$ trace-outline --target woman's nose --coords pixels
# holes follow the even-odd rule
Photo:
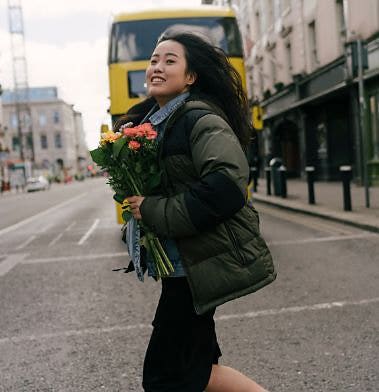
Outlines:
[[[154,71],[152,72],[157,73],[163,72],[163,66],[162,62],[158,62],[154,65],[153,70]]]

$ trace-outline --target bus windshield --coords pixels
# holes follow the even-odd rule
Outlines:
[[[183,18],[170,18],[120,22],[114,24],[111,33],[108,64],[133,61],[148,60],[152,53],[159,36],[167,29],[193,32],[197,32],[209,38],[212,42],[212,44],[223,49],[228,57],[241,57],[243,56],[241,39],[237,24],[236,19],[231,17],[187,17]]]

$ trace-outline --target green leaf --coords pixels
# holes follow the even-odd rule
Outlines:
[[[127,211],[123,211],[122,213],[122,217],[125,222],[127,222],[132,218],[132,214],[131,213]]]
[[[117,158],[120,153],[126,142],[126,140],[125,138],[121,138],[117,140],[113,143],[113,152],[114,158]]]
[[[90,151],[90,155],[91,155],[93,161],[100,166],[105,166],[106,159],[106,155],[104,150],[100,147],[96,149]]]
[[[140,162],[137,162],[135,166],[135,172],[138,174],[142,173],[142,166]]]
[[[148,193],[149,193],[155,188],[160,185],[161,179],[161,171],[150,176],[148,180],[147,179],[146,188]]]
[[[153,163],[153,164],[150,165],[150,173],[152,174],[156,173],[158,169],[157,165]]]

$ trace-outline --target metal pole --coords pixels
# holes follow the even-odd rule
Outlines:
[[[279,170],[280,180],[280,186],[281,196],[282,198],[286,198],[287,196],[287,186],[286,182],[287,172],[287,168],[283,165],[281,165],[278,170]]]
[[[265,171],[266,181],[266,193],[267,195],[271,195],[271,168],[269,167],[265,167]]]
[[[315,200],[314,183],[314,179],[315,167],[313,166],[307,166],[306,165],[305,170],[307,174],[308,195],[308,203],[311,204],[315,204]]]
[[[340,170],[342,182],[343,184],[343,198],[344,210],[347,211],[352,211],[351,197],[350,182],[351,178],[352,168],[351,166],[340,166],[339,170]]]
[[[365,199],[366,207],[369,208],[370,206],[369,183],[368,178],[367,155],[367,145],[366,112],[366,105],[364,85],[363,75],[362,52],[362,41],[358,39],[357,43],[358,61],[358,78],[359,96],[360,118],[360,125],[362,145],[362,160],[363,176],[365,191]]]

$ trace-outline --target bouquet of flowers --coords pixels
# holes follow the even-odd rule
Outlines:
[[[102,133],[99,147],[97,149],[90,151],[91,157],[96,164],[108,172],[108,183],[116,193],[114,197],[116,201],[123,203],[123,211],[122,215],[125,222],[128,222],[132,217],[127,201],[126,195],[149,195],[160,183],[160,172],[157,163],[157,151],[158,147],[157,138],[157,133],[149,122],[134,127],[130,127],[131,123],[127,123],[120,128],[118,132],[109,131]],[[173,271],[173,267],[160,242],[156,235],[150,231],[144,226],[143,221],[137,222],[144,231],[144,236],[141,240],[141,245],[145,247],[152,257],[155,267],[158,279],[167,276]]]

